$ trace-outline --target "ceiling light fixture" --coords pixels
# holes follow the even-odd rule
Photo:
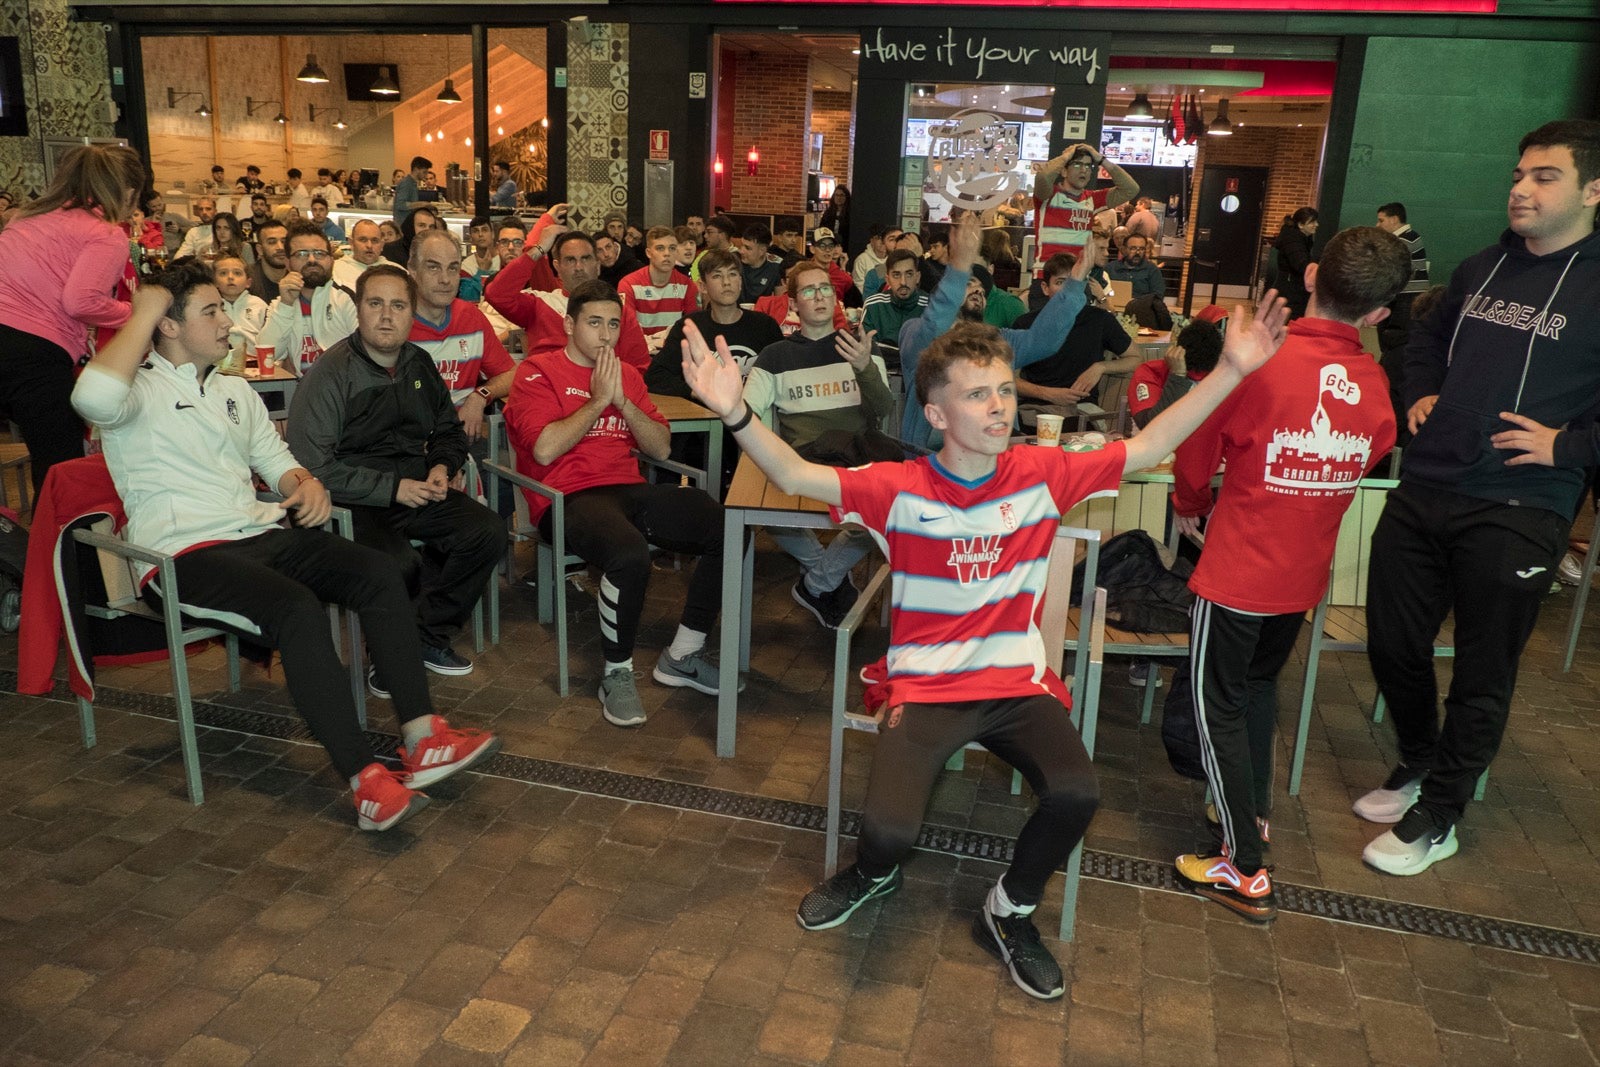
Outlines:
[[[435,98],[439,102],[449,104],[457,104],[462,102],[462,98],[456,90],[453,83],[453,78],[447,75],[443,87]],[[446,65],[448,73],[452,65],[450,51],[450,43],[448,35],[446,41]]]
[[[381,96],[400,96],[400,89],[393,76],[392,68],[386,65],[380,66],[378,76],[370,87],[368,91]]]
[[[1147,94],[1143,92],[1138,92],[1124,114],[1126,118],[1143,118],[1147,119],[1155,117],[1153,109]]]
[[[1218,103],[1218,109],[1216,115],[1207,126],[1206,133],[1211,136],[1227,136],[1233,134],[1233,129],[1228,117],[1228,98],[1221,98]]]
[[[320,66],[314,53],[308,53],[305,64],[296,76],[297,81],[310,84],[326,84],[330,80],[327,74]]]

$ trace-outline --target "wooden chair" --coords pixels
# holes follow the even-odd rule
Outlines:
[[[531,521],[524,492],[514,492],[516,512],[508,526],[507,579],[515,543],[529,541],[535,543],[538,619],[541,624],[555,624],[557,639],[558,694],[564,698],[570,691],[566,600],[568,567],[584,565],[584,560],[566,550],[565,494],[553,487],[515,471],[515,455],[500,413],[489,418],[489,458],[481,467],[486,474],[489,500],[499,500],[501,480],[550,501],[552,536],[548,543],[540,536],[537,524]],[[677,474],[703,490],[706,472],[669,460],[656,460],[635,452],[641,462]],[[491,641],[498,644],[500,629],[500,583],[492,578],[488,593]]]
[[[825,851],[825,877],[831,877],[837,872],[842,804],[843,736],[847,727],[877,733],[879,718],[847,712],[846,693],[849,677],[849,652],[851,639],[890,576],[890,567],[880,566],[836,632]],[[1063,526],[1058,530],[1050,557],[1041,626],[1048,666],[1062,677],[1072,575],[1080,542],[1087,548],[1087,580],[1092,581],[1098,561],[1100,531]],[[1103,655],[1098,638],[1076,656],[1070,687],[1073,700],[1071,717],[1092,760],[1094,752],[1098,715],[1098,694]],[[1082,854],[1081,840],[1067,861],[1059,935],[1062,940],[1072,939]],[[1096,588],[1090,618],[1104,621],[1106,590]],[[1090,626],[1093,633],[1102,635],[1104,626]]]

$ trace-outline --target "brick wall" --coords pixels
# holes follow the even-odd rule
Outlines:
[[[1316,206],[1324,133],[1324,127],[1318,126],[1280,127],[1272,126],[1236,127],[1232,137],[1201,137],[1194,174],[1185,250],[1186,254],[1192,253],[1198,206],[1198,195],[1206,165],[1231,166],[1263,166],[1269,169],[1262,223],[1262,237],[1277,236],[1284,216],[1304,206]]]
[[[823,161],[822,172],[834,175],[842,184],[851,185],[852,148],[854,137],[854,96],[850,91],[813,89],[812,94],[810,131],[823,134]]]
[[[804,55],[781,53],[740,54],[734,74],[734,141],[732,157],[726,161],[731,175],[729,205],[735,213],[769,213],[800,214],[805,209],[805,131],[810,128],[810,58]],[[753,144],[759,147],[761,157],[757,176],[747,175],[746,155]]]

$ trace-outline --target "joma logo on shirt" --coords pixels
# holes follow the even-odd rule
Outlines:
[[[591,396],[590,391],[575,387],[567,387],[565,391],[566,395],[571,396],[577,396],[588,400]]]
[[[1001,534],[968,539],[951,538],[952,552],[946,564],[955,569],[961,584],[967,585],[990,578],[1003,550],[1000,546]]]

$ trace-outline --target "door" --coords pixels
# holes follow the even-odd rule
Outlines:
[[[1265,167],[1208,166],[1203,170],[1193,251],[1195,259],[1217,261],[1217,280],[1220,285],[1248,286],[1252,280],[1260,236],[1268,171]]]

